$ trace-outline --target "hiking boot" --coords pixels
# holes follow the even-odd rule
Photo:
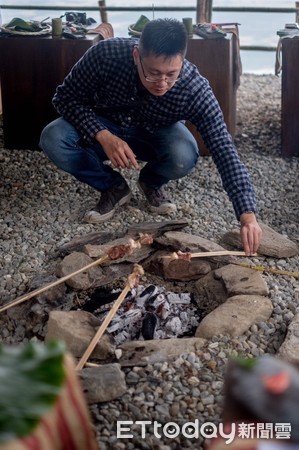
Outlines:
[[[140,190],[144,195],[149,203],[149,207],[150,211],[159,214],[169,214],[176,211],[176,206],[168,197],[163,186],[157,188],[151,187],[140,181],[138,181],[138,186]]]
[[[101,192],[101,196],[96,206],[85,214],[84,221],[91,223],[100,223],[111,218],[114,214],[116,208],[125,204],[129,202],[131,198],[132,194],[129,187],[125,181],[121,185],[113,187],[111,189]]]

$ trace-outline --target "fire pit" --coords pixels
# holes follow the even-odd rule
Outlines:
[[[115,344],[118,345],[130,340],[137,340],[163,339],[179,337],[193,336],[197,326],[202,317],[203,312],[199,309],[193,294],[188,292],[184,293],[177,293],[169,291],[165,288],[151,284],[147,286],[140,285],[130,291],[122,305],[114,316],[106,331],[113,336]],[[82,307],[84,310],[92,313],[102,321],[111,307],[106,305],[117,298],[121,291],[117,289],[110,291],[106,289],[97,289],[94,292]]]

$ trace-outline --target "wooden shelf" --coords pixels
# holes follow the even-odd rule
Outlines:
[[[87,35],[85,39],[79,40],[63,39],[54,39],[50,36],[46,37],[16,37],[0,38],[0,73],[2,92],[4,143],[5,147],[11,149],[34,149],[38,148],[40,134],[45,125],[58,116],[52,105],[52,99],[56,89],[76,62],[85,52],[91,46],[99,39],[98,35]],[[201,74],[208,79],[222,110],[229,131],[234,137],[236,116],[236,92],[237,88],[235,35],[229,33],[227,39],[203,39],[195,35],[189,39],[188,44],[187,58],[198,67]],[[208,154],[208,150],[203,144],[200,136],[193,125],[189,123],[187,125],[191,130],[198,142],[201,154]]]
[[[238,51],[235,40],[236,36],[229,32],[226,38],[208,39],[203,39],[196,35],[188,39],[188,48],[186,58],[191,62],[196,65],[202,75],[207,78],[222,110],[228,130],[233,138],[235,133],[236,117],[236,95],[238,84],[238,80],[240,67],[238,67]],[[188,128],[190,129],[197,140],[200,152],[203,156],[209,153],[201,138],[200,134],[191,123],[187,123]]]
[[[292,38],[286,38],[282,39],[282,95],[281,99],[282,103],[282,156],[286,157],[299,156],[299,79],[298,75],[299,55],[299,37],[294,37]]]
[[[37,37],[21,36],[0,37],[0,73],[2,97],[4,144],[5,148],[12,149],[37,149],[41,132],[45,125],[56,118],[57,114],[52,104],[52,99],[56,89],[73,66],[91,45],[99,40],[99,35],[88,35],[83,39],[74,40],[62,38],[54,39],[50,36]]]

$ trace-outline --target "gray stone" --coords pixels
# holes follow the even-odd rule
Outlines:
[[[189,251],[193,252],[198,251],[216,251],[225,250],[223,247],[216,243],[207,239],[194,235],[187,233],[176,231],[170,231],[172,232],[167,232],[162,236],[155,239],[155,243],[156,242],[161,245],[171,247],[175,251],[181,250],[182,251]]]
[[[56,273],[58,277],[63,277],[84,267],[95,261],[85,254],[81,252],[74,252],[65,257],[57,267]],[[102,269],[99,267],[94,267],[70,278],[71,279],[66,280],[66,284],[73,288],[73,289],[84,290],[88,289],[93,286],[96,280],[102,276]]]
[[[102,366],[82,369],[78,373],[85,396],[89,404],[110,401],[121,396],[126,392],[127,388],[125,381],[125,376],[121,369],[119,364],[114,363],[112,364],[107,364]]]
[[[161,417],[167,417],[168,419],[169,415],[169,409],[168,405],[163,404],[165,405],[156,405],[155,410],[159,413]]]
[[[299,312],[294,317],[288,328],[287,335],[283,343],[279,349],[278,354],[281,358],[291,363],[299,364]]]
[[[210,262],[199,259],[195,259],[195,258],[190,261],[181,260],[171,260],[163,257],[166,256],[170,256],[170,252],[159,251],[161,252],[157,252],[149,258],[143,266],[147,272],[161,276],[166,279],[171,280],[180,280],[182,281],[197,280],[211,271],[211,267]]]
[[[179,260],[175,260],[171,261],[167,264],[163,263],[164,275],[165,278],[171,280],[179,280],[184,281],[197,280],[211,271],[211,264],[207,261],[196,259],[192,259],[191,261]]]
[[[227,293],[228,297],[245,294],[248,295],[256,295],[267,296],[269,293],[267,285],[260,273],[254,270],[231,264],[229,264],[219,269],[214,272],[214,276],[217,280],[221,278],[225,286]]]
[[[225,288],[221,280],[215,278],[214,271],[212,271],[205,276],[198,280],[195,284],[197,290],[202,297],[207,299],[208,304],[214,304],[218,305],[226,301],[227,297],[227,293]]]
[[[258,253],[262,255],[269,256],[277,258],[282,258],[291,257],[295,256],[299,254],[299,248],[295,243],[266,225],[259,222],[263,233],[260,245],[258,249]],[[242,249],[242,246],[240,238],[240,232],[237,228],[233,230],[228,232],[222,237],[221,242],[229,245],[235,248]]]
[[[45,339],[47,341],[58,339],[65,342],[68,350],[75,357],[82,357],[86,349],[96,332],[100,322],[95,316],[88,312],[82,311],[71,311],[67,312],[61,311],[50,311],[47,332]],[[115,348],[109,335],[104,334],[96,346],[91,356],[102,361],[113,357]]]
[[[120,347],[122,351],[122,356],[119,361],[121,365],[125,365],[127,361],[138,366],[141,363],[152,363],[169,361],[177,358],[180,354],[193,352],[196,353],[205,345],[206,341],[198,337],[193,338],[171,339],[139,341],[130,341],[123,343]]]
[[[254,295],[239,295],[237,296],[231,297],[223,304],[219,306],[205,317],[198,326],[196,331],[195,336],[208,339],[221,334],[225,335],[238,336],[242,335],[244,333],[255,323],[268,320],[271,315],[273,308],[271,301],[266,297]]]
[[[64,283],[62,283],[49,289],[35,296],[36,300],[43,302],[54,302],[64,297],[66,291],[66,287]],[[57,281],[59,279],[53,275],[47,275],[36,275],[30,282],[30,290],[35,290]]]
[[[24,302],[11,308],[7,310],[7,316],[11,319],[17,322],[27,317],[30,311],[31,307],[35,304],[36,300],[33,298],[26,302]]]
[[[139,382],[139,378],[140,379],[138,374],[132,371],[130,371],[127,376],[126,379],[127,383],[130,384],[137,384]]]

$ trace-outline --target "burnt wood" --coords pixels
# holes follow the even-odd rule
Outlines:
[[[174,220],[158,222],[144,222],[137,224],[132,225],[128,227],[128,234],[132,236],[137,236],[141,233],[145,234],[145,233],[149,234],[154,237],[159,236],[167,231],[171,231],[180,230],[188,226],[189,222],[184,219],[177,219],[179,220]]]
[[[86,235],[74,237],[72,240],[60,246],[57,251],[59,256],[65,256],[71,253],[76,251],[81,252],[84,250],[85,245],[89,244],[98,245],[105,244],[110,241],[114,239],[118,238],[124,235],[124,233],[115,233],[109,231],[105,232],[96,232],[90,233]]]

